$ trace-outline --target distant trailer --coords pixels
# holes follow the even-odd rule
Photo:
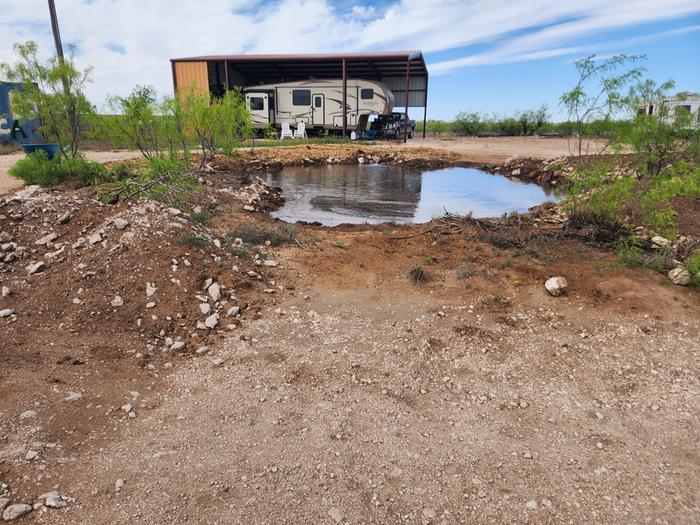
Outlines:
[[[666,97],[652,103],[644,104],[638,106],[637,114],[642,115],[659,116],[663,114],[664,121],[669,124],[673,123],[677,114],[682,111],[690,113],[691,118],[691,122],[690,126],[696,129],[700,129],[700,94],[689,94],[681,96]]]
[[[293,127],[300,123],[305,123],[307,132],[311,134],[318,134],[324,130],[343,131],[343,86],[342,79],[324,79],[262,85],[244,89],[245,99],[251,114],[254,126],[259,129],[272,126],[280,130],[283,123],[288,123]],[[394,104],[394,96],[387,86],[379,82],[359,79],[346,81],[346,107],[345,116],[347,128],[351,130],[366,130],[369,115],[384,115],[392,112]]]
[[[262,97],[263,109],[250,109],[259,128],[271,125],[278,128],[287,123],[293,128],[295,123],[304,122],[312,132],[325,131],[347,135],[354,130],[363,130],[370,115],[391,114],[401,108],[405,124],[401,134],[405,140],[411,132],[408,108],[422,108],[424,125],[427,117],[428,70],[421,51],[398,51],[392,52],[340,53],[329,54],[221,55],[198,56],[171,59],[174,92],[181,94],[193,89],[197,95],[222,96],[227,90],[238,88],[246,94],[248,104],[259,108]],[[362,99],[362,89],[373,89],[373,98]],[[297,91],[297,99],[294,103],[293,91]],[[320,102],[322,107],[313,107]]]

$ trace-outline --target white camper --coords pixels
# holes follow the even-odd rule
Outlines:
[[[338,79],[322,80],[317,79],[247,87],[244,91],[246,103],[251,113],[253,124],[256,128],[262,129],[271,125],[280,130],[284,122],[294,127],[303,122],[308,134],[317,134],[323,130],[341,130],[343,126],[343,117],[342,104],[343,90],[342,81]],[[394,96],[387,86],[379,82],[367,80],[355,79],[346,81],[347,96],[346,114],[348,130],[365,130],[370,115],[383,115],[393,112]]]
[[[690,128],[700,129],[700,94],[696,93],[686,93],[671,97],[666,97],[655,102],[639,105],[637,111],[639,115],[648,115],[659,116],[663,115],[663,120],[668,124],[672,124],[677,114],[681,111],[685,111],[689,113],[691,118],[689,124]]]

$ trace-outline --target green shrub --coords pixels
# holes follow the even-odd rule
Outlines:
[[[116,189],[106,196],[107,201],[136,199],[146,197],[169,205],[178,208],[183,208],[188,198],[199,190],[199,183],[187,170],[185,162],[173,158],[158,156],[149,160],[145,169],[132,173],[128,167],[123,176],[116,180]]]
[[[210,213],[204,212],[195,212],[191,213],[190,217],[192,221],[198,224],[204,225],[208,223],[211,217]]]
[[[82,185],[90,185],[103,180],[108,175],[105,167],[98,163],[88,161],[79,156],[71,157],[56,157],[50,160],[44,151],[38,151],[20,160],[8,170],[10,175],[23,181],[28,185],[35,184],[46,186],[57,184],[67,179],[72,178],[79,180]]]
[[[691,275],[691,286],[700,287],[700,249],[698,249],[684,261],[684,265]]]
[[[182,234],[179,240],[179,243],[184,245],[202,248],[207,247],[208,243],[207,239],[201,235],[190,232]]]

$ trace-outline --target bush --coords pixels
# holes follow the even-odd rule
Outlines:
[[[664,236],[676,237],[676,214],[671,205],[672,199],[680,197],[685,198],[700,198],[700,168],[683,161],[679,161],[662,170],[658,176],[638,179],[633,175],[611,178],[609,164],[599,163],[574,173],[569,191],[569,197],[575,200],[569,206],[570,212],[591,222],[600,223],[612,223],[620,225],[630,222],[634,225],[648,225]]]
[[[469,113],[461,112],[456,115],[452,125],[452,130],[459,135],[475,135],[484,129],[484,125],[482,117],[479,113],[475,112]]]
[[[408,273],[409,278],[415,285],[419,285],[426,284],[430,279],[429,272],[423,267],[418,265],[411,268]]]
[[[687,270],[691,273],[691,285],[696,287],[700,287],[700,249],[697,250],[690,256],[685,260],[685,266]]]
[[[162,102],[158,102],[157,92],[151,86],[137,86],[128,97],[112,96],[108,98],[108,106],[116,115],[105,115],[96,120],[101,132],[110,143],[139,150],[145,158],[151,160],[163,155],[167,151],[172,156],[178,148],[182,148],[187,156],[187,144],[181,132],[178,123],[179,104],[176,99],[165,98]]]
[[[92,185],[102,180],[107,176],[107,171],[102,164],[88,161],[79,156],[66,158],[56,158],[49,160],[45,152],[39,151],[20,160],[8,170],[10,175],[23,181],[28,185],[35,184],[46,186],[57,184],[69,178],[77,179],[83,185]]]
[[[129,200],[135,198],[150,198],[177,208],[184,208],[187,199],[199,189],[199,182],[188,172],[186,164],[182,161],[165,157],[155,157],[147,163],[146,168],[132,174],[130,167],[126,167],[124,172],[120,172],[118,178],[109,192],[103,195],[103,200],[111,203],[121,200]]]
[[[190,232],[189,233],[185,233],[180,237],[179,242],[181,244],[194,247],[203,248],[207,246],[208,242],[206,238],[200,235]]]

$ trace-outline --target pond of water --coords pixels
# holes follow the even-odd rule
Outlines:
[[[491,217],[514,211],[522,212],[547,200],[555,200],[554,196],[538,185],[522,183],[474,169],[457,167],[430,171],[382,165],[326,165],[307,167],[288,167],[276,173],[268,173],[263,177],[269,185],[282,188],[286,203],[271,215],[287,222],[318,222],[329,227],[344,223],[379,223],[392,221],[422,223],[443,215],[446,211],[459,214],[472,212],[474,217]]]

